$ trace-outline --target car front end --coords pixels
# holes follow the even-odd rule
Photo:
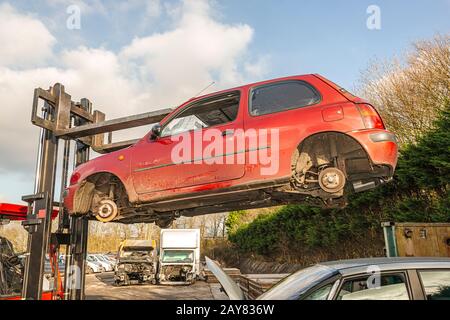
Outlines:
[[[144,283],[156,283],[156,267],[153,263],[146,260],[121,260],[115,267],[114,279],[116,284],[119,285],[139,284]]]
[[[196,266],[194,260],[194,250],[182,250],[178,249],[174,250],[168,249],[163,249],[160,258],[160,265],[158,277],[160,284],[191,284],[195,282],[196,278]]]

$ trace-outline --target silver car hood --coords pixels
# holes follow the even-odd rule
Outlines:
[[[216,262],[205,256],[206,264],[208,268],[214,275],[220,283],[230,299],[231,300],[245,300],[245,297],[241,289],[231,277],[224,272]]]

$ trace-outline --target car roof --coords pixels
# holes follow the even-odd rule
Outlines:
[[[298,75],[293,75],[267,79],[238,86],[213,92],[192,98],[187,101],[197,100],[201,100],[208,97],[213,96],[219,95],[222,93],[232,92],[244,89],[248,87],[252,87],[262,85],[284,81],[295,80],[302,78],[315,77],[319,77],[325,79],[321,75],[317,74],[296,74]]]
[[[343,275],[356,274],[362,272],[367,272],[367,268],[376,268],[380,271],[414,269],[442,269],[440,268],[450,269],[450,258],[444,257],[401,257],[389,258],[383,257],[385,258],[367,258],[361,259],[339,260],[320,263],[318,264],[337,271]]]
[[[234,91],[238,91],[243,90],[246,88],[268,84],[277,82],[293,80],[301,80],[302,78],[306,79],[310,77],[315,77],[323,81],[325,80],[330,81],[318,74],[300,74],[298,75],[294,75],[275,78],[259,81],[221,90],[202,95],[196,96],[189,99],[184,102],[178,106],[172,109],[172,112],[167,115],[162,119],[160,123],[165,123],[169,119],[176,113],[187,105],[194,101],[198,101],[219,95],[224,94],[230,93]]]

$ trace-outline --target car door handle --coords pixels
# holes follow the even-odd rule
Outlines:
[[[226,129],[228,130],[224,130],[222,133],[222,136],[227,136],[232,135],[234,134],[234,130],[232,129]]]

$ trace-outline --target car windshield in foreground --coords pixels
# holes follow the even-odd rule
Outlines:
[[[192,263],[194,258],[193,255],[193,251],[179,250],[167,250],[169,251],[164,251],[162,262],[165,263]]]
[[[296,300],[301,299],[304,294],[311,288],[320,282],[331,277],[337,273],[337,271],[328,267],[321,265],[314,266],[303,269],[287,277],[276,285],[271,289],[260,296],[257,300]]]

